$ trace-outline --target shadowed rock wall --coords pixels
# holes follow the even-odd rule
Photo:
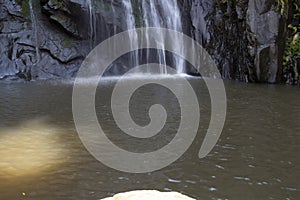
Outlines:
[[[0,6],[0,79],[19,79],[32,80],[74,77],[81,63],[92,47],[116,33],[126,30],[124,19],[124,12],[121,5],[121,0],[95,0],[93,6],[93,23],[94,30],[91,29],[88,1],[77,0],[1,0]],[[273,83],[282,81],[282,60],[286,27],[284,16],[277,8],[277,1],[273,0],[180,0],[179,2],[182,12],[183,31],[194,38],[207,49],[217,64],[223,77],[227,79],[233,79],[248,82],[264,82]],[[132,4],[138,4],[138,1],[132,0]],[[137,18],[139,11],[134,11]],[[32,2],[32,8],[29,7]]]

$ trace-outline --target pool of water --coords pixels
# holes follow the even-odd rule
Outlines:
[[[280,85],[243,84],[229,81],[225,82],[228,106],[226,122],[221,136],[217,144],[207,157],[203,159],[198,159],[198,152],[209,124],[210,114],[210,98],[204,83],[201,79],[188,79],[196,92],[200,103],[201,119],[198,134],[192,145],[182,157],[169,166],[158,171],[141,174],[132,174],[117,171],[106,166],[90,155],[81,142],[75,128],[72,112],[72,84],[59,82],[38,82],[24,83],[0,82],[0,199],[32,199],[36,200],[71,199],[100,199],[120,192],[139,189],[155,189],[163,191],[177,191],[198,199],[300,199],[299,173],[300,159],[299,153],[300,147],[300,88]],[[155,85],[149,85],[137,91],[131,99],[131,111],[137,124],[146,125],[149,121],[147,109],[152,105],[158,103],[162,104],[168,113],[167,124],[158,136],[151,139],[140,141],[122,134],[114,122],[110,108],[110,96],[117,78],[103,82],[97,89],[96,102],[96,109],[99,122],[110,139],[121,147],[136,152],[158,149],[167,144],[174,136],[180,120],[180,111],[177,100],[168,89]]]

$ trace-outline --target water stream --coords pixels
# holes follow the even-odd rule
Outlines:
[[[141,27],[158,27],[170,29],[180,32],[182,32],[181,12],[178,5],[177,0],[167,0],[161,1],[157,0],[141,1],[125,0],[118,2],[114,6],[114,1],[111,1],[109,5],[111,6],[112,15],[121,17],[121,21],[120,27],[123,31],[130,30]],[[178,56],[172,55],[171,56],[164,51],[165,47],[165,42],[157,42],[166,39],[162,31],[157,34],[157,40],[158,41],[154,44],[156,51],[145,49],[143,54],[139,51],[132,51],[129,57],[129,67],[133,67],[138,65],[141,63],[150,63],[154,59],[163,66],[170,64],[173,68],[177,69],[178,73],[184,73],[184,60],[179,58]],[[90,36],[91,41],[95,41],[94,34],[95,36],[95,19],[92,8],[92,0],[87,0],[88,4],[90,16],[90,27],[91,31]],[[174,41],[173,46],[178,49],[182,48],[181,41],[177,38],[172,38]],[[131,46],[132,48],[137,44],[134,44],[135,40],[138,36],[134,33],[130,36]],[[161,74],[167,74],[167,67],[163,67],[159,70]],[[120,9],[115,9],[115,6],[119,6],[120,3],[122,8],[122,12],[120,15]],[[147,43],[150,43],[150,36],[146,34]],[[117,34],[116,28],[118,27],[114,26],[113,29],[114,34]]]
[[[182,29],[181,14],[178,5],[177,0],[167,0],[162,3],[162,2],[155,0],[151,0],[149,1],[143,1],[142,5],[143,15],[145,23],[145,27],[158,27],[170,29],[175,30],[182,33]],[[182,60],[174,56],[173,61],[178,73],[183,73],[183,64]],[[165,65],[167,64],[165,51],[158,51],[159,63]],[[165,44],[163,43],[156,43],[157,49],[165,49]],[[173,45],[178,48],[177,44],[180,45],[180,41],[176,38],[173,38],[174,42]],[[165,37],[163,33],[159,34],[161,38]],[[162,69],[162,73],[166,73],[166,68]]]
[[[144,25],[146,27],[157,27],[166,28],[182,32],[181,15],[177,2],[177,0],[166,0],[162,3],[161,1],[153,0],[148,1],[142,1],[142,9]],[[182,60],[174,56],[173,59],[173,63],[178,72],[179,73],[183,73],[183,64]],[[159,50],[157,52],[158,59],[160,64],[165,65],[167,64],[167,57],[165,51]],[[165,43],[156,43],[156,49],[161,49],[165,49]],[[167,73],[166,66],[160,70],[163,74]],[[180,44],[178,40],[175,37],[173,45],[177,45]],[[161,32],[158,37],[164,38],[164,34]],[[149,60],[150,53],[148,51],[146,60]]]
[[[86,0],[89,11],[89,22],[90,28],[89,26],[90,30],[90,46],[92,49],[95,45],[96,40],[97,42],[96,23],[96,19],[95,15],[94,10],[93,0]]]
[[[131,30],[136,28],[136,25],[133,8],[132,5],[131,0],[123,0],[122,2],[124,9],[125,13],[126,27],[127,30]],[[133,66],[137,66],[139,63],[139,56],[137,51],[133,51],[135,52],[131,52],[131,65]],[[135,44],[134,43],[136,37],[137,39],[137,33],[130,35],[131,47],[132,48],[133,48]]]
[[[33,1],[35,0],[29,0],[30,16],[31,17],[32,29],[34,37],[34,43],[36,55],[36,59],[34,64],[37,64],[40,60],[40,56],[38,40],[38,30],[36,14],[34,8],[34,3]]]

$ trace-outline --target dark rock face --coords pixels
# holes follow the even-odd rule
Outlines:
[[[274,0],[265,1],[251,0],[249,2],[247,16],[247,20],[250,27],[250,31],[256,35],[256,46],[255,51],[256,51],[254,67],[256,74],[257,80],[261,82],[265,82],[274,83],[280,79],[278,76],[282,68],[279,62],[279,51],[284,51],[284,49],[279,49],[279,47],[283,41],[279,41],[279,38],[281,38],[280,27],[283,24],[280,24],[280,14],[274,11],[271,6],[274,5]]]
[[[274,0],[241,0],[234,3],[230,1],[226,3],[216,0],[192,0],[192,6],[191,13],[195,39],[203,45],[213,57],[220,69],[224,78],[255,82],[265,82],[274,83],[281,80],[281,76],[280,71],[282,70],[281,63],[279,63],[279,57],[285,49],[279,48],[284,41],[280,41],[282,34],[280,31],[280,21],[281,15],[274,11]]]
[[[96,1],[93,15],[90,15],[87,1],[81,0],[1,0],[0,6],[0,79],[19,79],[32,80],[74,77],[83,60],[92,47],[114,34],[126,30],[121,0],[108,0]],[[184,0],[179,1],[182,12],[183,31],[196,39],[213,57],[225,79],[234,79],[248,82],[267,82],[271,83],[280,82],[282,69],[280,60],[283,53],[282,45],[284,32],[280,31],[284,25],[281,15],[274,10],[275,0],[239,0],[235,1],[213,0]],[[113,69],[114,73],[126,70],[126,64],[120,60],[118,64],[119,70]],[[90,24],[91,16],[93,20],[93,29]]]
[[[79,40],[79,34],[76,28],[76,24],[71,15],[63,15],[62,13],[68,11],[62,11],[49,2],[56,2],[54,1],[33,1],[33,10],[36,23],[34,26],[28,0],[24,1],[18,1],[4,0],[0,2],[1,18],[1,31],[0,38],[1,52],[0,79],[17,79],[19,78],[28,80],[62,78],[69,78],[74,76],[82,61],[89,51],[88,46],[84,40]],[[62,26],[60,27],[52,22],[62,16],[60,21]],[[49,13],[45,14],[46,10]]]

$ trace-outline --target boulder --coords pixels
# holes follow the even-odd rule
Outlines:
[[[115,196],[103,199],[101,200],[196,200],[194,199],[179,193],[175,192],[161,192],[153,190],[142,190],[140,191],[134,191],[117,194]]]

